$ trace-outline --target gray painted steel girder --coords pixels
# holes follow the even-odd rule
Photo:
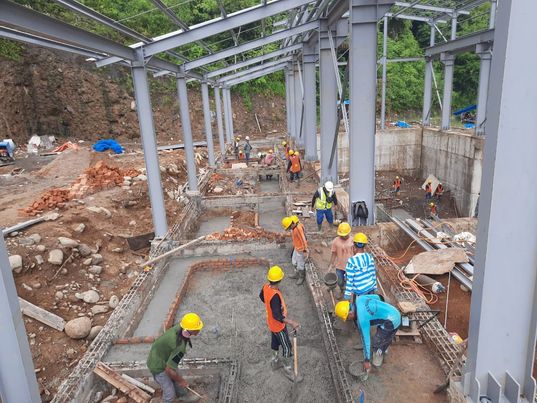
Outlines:
[[[487,135],[484,152],[474,277],[470,316],[468,359],[465,367],[464,388],[470,402],[481,402],[481,396],[487,396],[494,402],[533,402],[536,391],[535,380],[532,376],[535,352],[537,325],[537,250],[537,198],[533,196],[537,183],[537,160],[534,155],[537,148],[537,120],[533,118],[535,114],[537,83],[535,76],[537,53],[528,50],[528,39],[537,37],[535,18],[537,11],[537,1],[502,0],[497,12],[487,111]]]
[[[206,134],[208,155],[208,160],[209,166],[213,167],[216,165],[215,162],[214,148],[211,121],[211,112],[210,107],[208,86],[206,82],[202,82],[201,84],[202,100],[204,116],[204,125]]]
[[[484,31],[478,32],[443,43],[431,47],[425,48],[425,57],[438,57],[443,53],[448,52],[454,54],[474,50],[476,45],[479,44],[492,43],[494,38],[494,29],[490,29]]]
[[[280,65],[277,65],[273,67],[269,68],[265,70],[259,71],[250,75],[233,80],[230,81],[225,83],[226,86],[232,86],[237,85],[241,83],[253,80],[264,76],[284,69],[286,66],[285,62]]]
[[[304,100],[304,115],[303,119],[304,129],[305,157],[305,161],[314,161],[318,159],[317,154],[317,105],[316,101],[317,97],[317,88],[316,65],[318,57],[318,48],[315,43],[313,47],[305,46],[303,56],[303,62]]]
[[[221,17],[192,26],[188,31],[181,30],[164,35],[159,38],[154,38],[153,42],[144,46],[144,55],[147,57],[203,39],[220,33],[229,30],[243,26],[262,19],[268,17],[311,3],[314,0],[276,0],[264,5],[259,5],[230,14],[225,18]]]
[[[220,150],[222,157],[223,162],[225,154],[226,153],[225,144],[224,132],[222,114],[222,104],[220,91],[220,87],[216,86],[215,85],[214,90],[216,113],[217,125],[219,142],[220,146]]]
[[[186,71],[217,62],[228,57],[234,56],[266,45],[283,39],[287,37],[297,35],[318,28],[318,21],[313,21],[290,29],[279,31],[271,35],[266,36],[262,38],[229,48],[225,50],[188,62],[183,65]]]
[[[2,321],[0,335],[0,389],[0,399],[5,402],[20,402],[37,403],[41,401],[30,349],[20,307],[12,271],[8,257],[8,253],[3,236],[0,240],[0,317]]]
[[[246,60],[245,61],[216,70],[209,72],[204,76],[208,78],[212,78],[221,75],[244,68],[249,66],[255,64],[289,53],[293,53],[294,52],[302,49],[302,44],[296,44],[285,48]]]
[[[217,82],[221,84],[227,82],[234,80],[245,75],[249,74],[275,66],[284,63],[291,61],[293,58],[291,55],[286,57],[277,59],[273,61],[261,64],[238,72],[230,75],[221,77]]]

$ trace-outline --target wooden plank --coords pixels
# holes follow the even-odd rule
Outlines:
[[[21,311],[24,315],[28,316],[36,320],[59,331],[63,331],[66,323],[64,319],[59,316],[54,314],[39,307],[19,297],[19,303]]]
[[[134,378],[133,378],[126,374],[121,374],[121,377],[125,379],[129,382],[143,390],[144,390],[150,393],[150,394],[154,394],[156,390],[149,386]]]
[[[137,403],[147,403],[151,398],[151,396],[136,386],[131,383],[109,367],[105,364],[103,362],[99,362],[95,368],[93,372],[128,396]]]

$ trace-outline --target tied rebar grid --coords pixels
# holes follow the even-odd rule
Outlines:
[[[306,264],[307,277],[306,276],[318,313],[320,319],[324,327],[323,339],[327,348],[327,352],[332,359],[328,360],[330,369],[339,400],[343,402],[355,402],[346,374],[337,343],[333,328],[329,311],[324,301],[321,284],[315,266],[310,262]]]
[[[429,307],[415,292],[406,290],[400,286],[397,274],[400,269],[392,260],[390,260],[383,249],[371,242],[369,242],[369,248],[375,259],[378,268],[382,268],[384,273],[390,282],[394,290],[393,294],[398,302],[404,301],[413,303],[418,310],[412,315],[417,319],[424,322],[430,318]],[[452,342],[449,334],[437,318],[434,318],[421,327],[420,330],[429,342],[433,344],[445,366],[442,368],[447,372],[456,363],[460,351],[459,347]]]

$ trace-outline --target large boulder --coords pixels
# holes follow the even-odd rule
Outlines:
[[[90,333],[92,326],[92,322],[90,318],[84,316],[79,318],[74,319],[67,322],[64,329],[65,333],[70,337],[74,339],[81,339],[87,337]]]

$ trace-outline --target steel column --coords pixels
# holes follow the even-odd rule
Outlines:
[[[209,95],[208,86],[207,82],[201,82],[202,101],[204,114],[204,123],[207,141],[208,159],[209,166],[213,167],[216,165],[215,162],[214,148],[211,121],[211,113],[209,99]]]
[[[319,48],[320,96],[320,151],[321,173],[321,184],[329,180],[338,184],[338,157],[336,135],[336,131],[338,115],[337,108],[337,88],[336,77],[330,44],[328,37],[328,28],[327,20],[321,18],[320,23]],[[332,165],[329,164],[332,157]]]
[[[176,77],[181,120],[183,132],[183,137],[185,156],[187,166],[188,186],[190,192],[198,192],[195,157],[192,136],[187,89],[185,76],[179,75]]]
[[[432,92],[433,70],[433,57],[426,57],[425,75],[424,82],[424,96],[423,105],[422,124],[425,126],[429,126],[432,112]],[[434,46],[435,42],[435,28],[433,24],[431,24],[430,39],[430,46]]]
[[[441,126],[442,130],[449,130],[451,125],[450,121],[451,119],[451,109],[453,85],[453,78],[455,55],[444,52],[441,56],[441,60],[444,64],[444,83],[443,100],[442,117]],[[457,16],[455,13],[452,18],[451,31],[451,40],[456,40],[457,22]]]
[[[225,101],[223,102],[227,103],[228,125],[228,143],[232,143],[234,137],[233,118],[233,114],[231,96],[231,92],[230,87],[224,87],[224,97]]]
[[[300,60],[296,60],[294,64],[294,90],[295,112],[294,116],[295,118],[295,136],[296,148],[302,148],[304,144],[303,124],[302,120],[303,106],[303,98],[301,76],[299,73],[299,66]]]
[[[350,121],[349,144],[350,165],[349,170],[349,223],[356,225],[372,225],[375,221],[375,143],[376,121],[377,43],[377,22],[385,13],[390,6],[381,1],[367,0],[350,0],[350,14],[349,18],[350,28],[349,59],[350,67]],[[355,202],[365,202],[369,212],[367,220],[353,218],[352,209]]]
[[[494,402],[533,402],[536,390],[533,373],[537,326],[537,230],[537,199],[533,194],[537,184],[537,160],[534,155],[537,148],[537,120],[531,118],[535,115],[537,86],[535,78],[536,53],[528,51],[527,40],[537,36],[537,26],[534,20],[537,10],[537,1],[502,0],[497,12],[487,111],[487,137],[484,150],[484,165],[480,199],[475,271],[471,305],[468,358],[464,386],[470,402],[481,402],[481,396],[487,396]]]
[[[160,238],[164,237],[168,230],[167,226],[166,213],[163,194],[162,187],[155,134],[150,96],[147,78],[147,72],[143,61],[133,63],[132,68],[133,80],[138,118],[148,181],[148,188],[155,236]]]
[[[223,114],[225,127],[226,141],[227,144],[231,144],[233,136],[232,137],[229,116],[229,105],[228,100],[227,91],[226,87],[222,87],[223,108],[224,112]]]
[[[388,17],[384,16],[383,19],[383,46],[382,69],[382,79],[381,102],[381,129],[384,130],[386,126],[386,90],[387,68],[387,50],[388,28]]]
[[[296,137],[296,116],[297,110],[296,112],[295,93],[295,83],[294,66],[292,62],[289,64],[288,75],[289,87],[290,109],[289,117],[290,129],[290,138],[294,140]]]
[[[222,104],[220,92],[220,87],[216,86],[215,85],[214,90],[216,109],[216,115],[219,141],[221,154],[222,156],[222,161],[224,161],[226,152],[225,145],[224,132],[222,114]]]
[[[316,71],[317,52],[315,48],[309,47],[305,47],[303,57],[304,75],[304,112],[303,123],[304,127],[305,159],[307,161],[314,161],[318,159],[317,154],[317,109],[316,100],[317,94]]]
[[[291,100],[290,95],[290,87],[289,70],[287,67],[284,72],[285,77],[286,95],[286,117],[287,131],[287,135],[289,138],[291,131],[291,125],[290,108],[290,104]]]
[[[3,236],[0,237],[0,317],[2,321],[0,335],[0,392],[0,400],[6,402],[20,402],[37,403],[41,401],[27,336],[20,308],[16,289],[5,243]]]
[[[492,56],[490,46],[479,44],[476,48],[476,52],[480,59],[480,68],[479,81],[477,105],[476,124],[476,134],[481,135],[485,134],[486,112],[487,99],[488,95],[489,79]]]

